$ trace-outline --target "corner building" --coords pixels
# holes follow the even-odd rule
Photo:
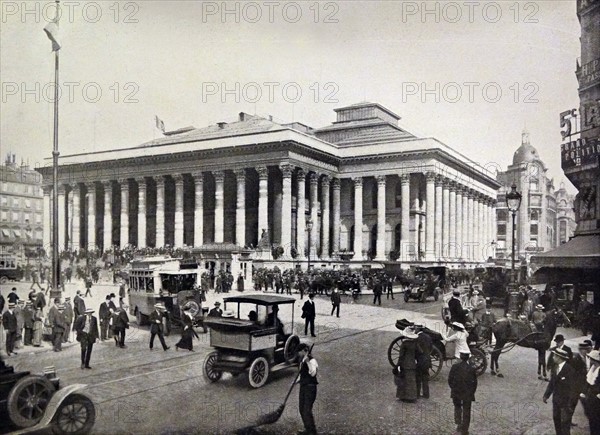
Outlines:
[[[362,103],[336,109],[337,120],[329,126],[315,129],[300,123],[282,124],[261,117],[240,113],[235,123],[222,122],[200,129],[190,127],[167,133],[163,137],[136,147],[59,157],[59,248],[74,249],[134,245],[139,247],[227,245],[250,249],[266,245],[283,247],[279,261],[303,265],[308,257],[323,264],[359,263],[388,261],[421,265],[448,264],[454,267],[475,267],[493,256],[496,224],[495,217],[496,192],[500,185],[489,172],[462,154],[433,138],[419,138],[398,126],[399,116],[377,103]],[[46,181],[44,206],[49,214],[51,185]],[[46,180],[51,180],[51,166],[40,169]],[[71,229],[65,230],[65,222],[72,222]]]

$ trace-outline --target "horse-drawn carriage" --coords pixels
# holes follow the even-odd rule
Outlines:
[[[204,323],[210,328],[210,344],[215,350],[207,355],[204,361],[203,374],[209,382],[217,382],[225,371],[235,376],[247,370],[250,385],[257,389],[266,383],[269,373],[297,366],[298,356],[299,337],[293,333],[294,311],[295,298],[261,294],[255,295],[230,297],[224,298],[224,308],[227,313],[228,305],[237,304],[237,313],[232,317],[208,317]],[[279,306],[292,306],[291,324],[286,328],[278,317]]]
[[[440,372],[445,361],[453,362],[455,347],[455,343],[451,342],[444,343],[443,336],[439,333],[424,326],[423,332],[431,337],[433,345],[431,355],[430,379],[435,379]],[[475,368],[478,376],[484,373],[487,367],[487,357],[480,343],[469,343],[469,347],[471,352],[471,356],[468,362]],[[392,341],[388,348],[388,359],[392,367],[397,367],[399,359],[402,342],[405,338],[403,334]],[[405,319],[396,321],[396,328],[402,331],[407,328],[412,328],[415,324]]]
[[[82,384],[74,384],[60,388],[60,383],[53,366],[46,368],[43,374],[39,375],[32,374],[28,371],[16,372],[13,367],[7,366],[0,358],[0,433],[9,433],[19,434],[33,432],[38,432],[44,429],[51,429],[54,434],[88,434],[95,422],[95,408],[93,402],[86,396],[77,392],[87,386]]]

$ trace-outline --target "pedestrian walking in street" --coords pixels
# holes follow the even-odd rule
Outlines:
[[[387,278],[386,287],[387,290],[386,295],[386,299],[390,299],[394,300],[393,286],[394,278],[393,276]]]
[[[461,294],[459,290],[454,290],[451,298],[448,302],[448,307],[450,314],[450,322],[457,322],[463,324],[466,322],[466,316],[468,311],[463,308],[460,298]]]
[[[242,274],[241,271],[237,279],[237,289],[239,292],[243,292],[244,290],[244,279]]]
[[[448,382],[454,407],[454,419],[457,426],[456,430],[459,435],[468,435],[471,417],[471,412],[472,402],[475,401],[475,393],[477,389],[477,379],[476,370],[468,362],[471,354],[465,353],[460,353],[460,361],[452,366],[448,376]]]
[[[597,350],[592,350],[587,356],[591,364],[586,376],[586,381],[584,386],[584,390],[580,395],[581,400],[583,405],[585,414],[589,420],[590,432],[591,435],[600,434],[600,352]]]
[[[193,317],[190,310],[190,306],[183,309],[182,323],[183,327],[182,336],[181,338],[175,346],[177,350],[182,349],[186,349],[193,352],[193,339],[195,335],[197,339],[198,337],[193,328]]]
[[[40,284],[40,279],[39,275],[37,271],[33,270],[32,273],[32,283],[30,287],[30,289],[35,289],[33,288],[37,285],[38,288],[43,292],[44,290]]]
[[[99,309],[100,331],[100,338],[102,342],[108,338],[108,333],[109,325],[111,314],[109,310],[108,304],[110,300],[110,295],[107,295],[104,302],[101,303]]]
[[[575,370],[577,375],[576,388],[579,393],[584,393],[586,389],[586,377],[590,367],[591,367],[591,361],[588,356],[592,349],[592,345],[591,340],[585,340],[578,344],[578,351],[569,362]],[[575,410],[579,401],[579,395],[574,395],[573,409]]]
[[[85,310],[84,314],[78,317],[75,322],[75,330],[77,334],[77,341],[79,341],[81,346],[81,369],[91,369],[90,362],[93,346],[99,339],[99,335],[97,318],[93,316],[94,310],[90,308]]]
[[[129,327],[129,319],[125,307],[119,308],[112,314],[112,322],[113,336],[115,343],[115,345],[121,348],[126,348],[125,341],[126,331]]]
[[[552,370],[552,369],[556,364],[554,357],[555,355],[553,351],[558,349],[566,352],[568,356],[568,360],[572,359],[573,353],[569,346],[565,345],[565,337],[561,334],[557,334],[554,339],[556,346],[550,348],[550,354],[547,361],[546,365],[548,370]]]
[[[71,298],[66,296],[64,306],[64,315],[66,323],[66,328],[63,334],[63,343],[71,342],[71,330],[75,318],[73,308],[71,302]]]
[[[86,307],[85,302],[81,296],[81,290],[77,290],[76,295],[73,300],[73,305],[74,315],[76,319],[80,316],[84,314],[86,310]]]
[[[404,337],[401,343],[399,351],[398,365],[395,369],[394,373],[395,377],[395,383],[397,387],[396,394],[396,398],[404,402],[414,403],[418,398],[417,387],[416,372],[417,368],[416,357],[416,340],[419,336],[407,328],[403,332]]]
[[[374,299],[373,300],[373,304],[379,303],[377,304],[381,307],[381,298],[383,290],[383,285],[381,281],[382,280],[376,279],[374,283],[373,290]]]
[[[555,348],[552,351],[554,363],[550,381],[543,396],[544,404],[552,395],[553,418],[555,429],[557,435],[569,435],[571,427],[572,417],[574,411],[573,400],[579,393],[575,387],[577,382],[577,374],[575,370],[571,365],[567,363],[570,357],[568,352],[565,349]]]
[[[485,298],[481,296],[478,290],[474,290],[472,295],[469,300],[469,304],[472,309],[472,318],[478,322],[481,321],[481,315],[485,312],[486,304]]]
[[[151,332],[149,347],[151,351],[153,349],[154,339],[157,334],[158,336],[164,351],[168,350],[170,347],[167,346],[164,339],[163,328],[163,312],[167,309],[164,305],[160,303],[154,305],[155,310],[150,314],[149,319],[151,325],[150,328],[150,334]]]
[[[317,378],[318,370],[318,364],[315,358],[309,352],[309,347],[306,343],[301,343],[298,348],[298,352],[301,359],[300,367],[300,371],[298,383],[300,384],[299,397],[299,410],[304,426],[304,431],[298,433],[309,435],[313,435],[317,433],[313,412],[313,406],[316,399],[318,382]]]
[[[25,307],[23,311],[24,324],[24,328],[23,341],[25,346],[31,346],[32,344],[33,333],[34,319],[34,314],[33,305],[31,301],[27,301]]]
[[[15,355],[18,353],[14,351],[15,342],[17,333],[17,319],[14,313],[15,303],[8,303],[8,309],[2,314],[2,323],[5,331],[6,337],[5,343],[7,356]]]
[[[84,296],[85,297],[89,296],[92,297],[91,289],[93,284],[92,279],[89,275],[85,278],[86,292]]]
[[[45,295],[42,288],[37,294],[35,298],[34,307],[35,310],[39,309],[43,312],[43,311],[47,304],[46,300]]]
[[[42,342],[43,332],[43,314],[41,308],[37,308],[34,312],[33,319],[33,328],[32,345],[35,347],[40,347]]]
[[[416,344],[416,380],[417,396],[429,399],[430,395],[429,386],[429,371],[432,366],[431,355],[433,348],[433,343],[431,338],[428,334],[424,332],[424,327],[421,325],[415,325],[415,331],[417,335]]]
[[[17,319],[17,332],[15,342],[15,348],[20,349],[23,345],[23,339],[24,317],[23,313],[24,307],[24,300],[17,300],[15,303],[15,307],[14,312]]]
[[[307,335],[308,329],[310,325],[311,336],[316,337],[314,330],[314,322],[316,315],[316,311],[314,301],[314,294],[310,293],[302,308],[302,313],[301,317],[305,319],[305,335]]]
[[[341,300],[341,296],[336,284],[334,288],[330,298],[331,298],[332,305],[331,316],[333,316],[334,312],[336,312],[336,316],[339,318]]]

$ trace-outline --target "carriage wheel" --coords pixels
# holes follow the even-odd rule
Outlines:
[[[52,429],[54,434],[85,434],[89,433],[95,422],[96,414],[93,402],[86,396],[78,394],[71,394],[62,402],[54,419],[55,424]]]
[[[471,355],[468,362],[476,371],[477,376],[479,376],[485,372],[487,368],[487,358],[485,353],[481,350],[477,348],[471,348]]]
[[[252,363],[249,370],[249,381],[250,385],[254,388],[259,388],[263,386],[266,382],[269,374],[269,365],[267,361],[264,357],[257,357]]]
[[[432,348],[431,357],[431,366],[429,370],[430,380],[435,379],[441,371],[444,359],[442,351],[434,345]]]
[[[399,354],[403,338],[404,337],[400,336],[393,340],[389,346],[387,354],[388,354],[388,360],[390,364],[394,368],[398,366],[399,360]]]
[[[216,382],[220,379],[222,375],[222,371],[215,369],[214,366],[218,359],[218,352],[214,351],[207,355],[204,361],[203,370],[204,377],[210,382]]]
[[[17,426],[21,428],[29,427],[38,423],[43,416],[50,400],[55,391],[54,385],[46,378],[42,376],[28,376],[18,381],[9,393],[7,401],[7,407],[9,419]]]
[[[300,338],[296,335],[291,335],[286,341],[284,349],[284,358],[287,363],[292,364],[298,359],[298,353],[297,349],[300,343]]]

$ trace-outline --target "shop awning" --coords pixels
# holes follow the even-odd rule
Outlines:
[[[600,269],[600,234],[590,234],[588,235],[579,235],[574,237],[568,242],[551,251],[546,252],[531,257],[530,262],[531,269],[534,273],[538,270],[542,268],[583,269]]]

